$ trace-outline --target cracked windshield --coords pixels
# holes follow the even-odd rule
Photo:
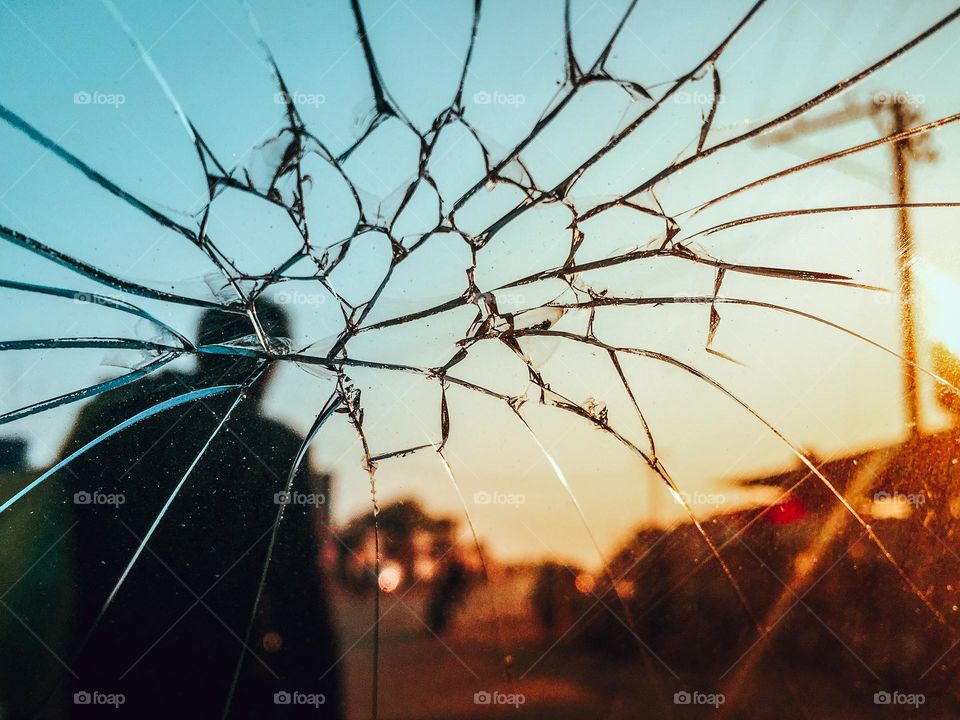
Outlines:
[[[729,718],[954,718],[960,716],[960,204],[958,182],[960,7],[948,0],[174,0],[0,1],[0,542],[0,718],[315,718],[350,720]]]

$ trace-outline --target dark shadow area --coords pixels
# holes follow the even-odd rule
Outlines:
[[[340,718],[336,643],[319,560],[318,514],[328,498],[320,490],[324,480],[303,467],[288,489],[287,478],[302,441],[293,431],[263,414],[261,402],[270,382],[270,368],[251,358],[202,354],[193,374],[165,372],[122,392],[103,394],[84,408],[64,448],[64,457],[130,417],[192,390],[236,383],[243,389],[181,405],[138,422],[79,456],[28,502],[43,502],[42,533],[34,533],[33,547],[47,549],[64,532],[55,552],[63,603],[46,609],[58,619],[71,618],[56,651],[65,667],[51,667],[48,655],[45,678],[29,691],[10,685],[22,704],[11,717],[102,717],[106,714],[135,718],[221,717],[235,687],[228,717],[257,718],[303,714],[327,718]],[[248,317],[208,312],[200,322],[199,345],[232,343],[250,332]],[[258,307],[261,324],[274,337],[286,336],[286,319],[280,309],[265,302]],[[5,665],[21,663],[5,652]],[[28,587],[40,592],[33,575]],[[268,551],[273,559],[265,572]]]

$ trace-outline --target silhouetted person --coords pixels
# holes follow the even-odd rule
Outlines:
[[[231,696],[229,718],[300,716],[340,718],[336,644],[320,572],[312,515],[319,501],[305,468],[297,475],[291,496],[281,496],[301,441],[289,428],[262,415],[261,400],[270,381],[270,370],[254,382],[221,428],[220,424],[239,394],[235,389],[165,410],[128,428],[77,459],[49,482],[62,482],[76,494],[77,525],[73,531],[77,578],[75,624],[79,656],[67,660],[75,674],[71,717],[220,718]],[[66,446],[65,454],[137,413],[195,389],[246,382],[257,369],[257,358],[200,354],[195,374],[167,372],[101,396],[84,409]],[[198,345],[226,344],[254,333],[248,317],[209,310],[200,321]],[[270,337],[288,336],[286,317],[277,306],[258,300],[258,316]],[[285,507],[256,614],[254,608],[280,504]],[[253,624],[246,649],[243,644],[251,618]],[[125,577],[126,568],[136,553],[140,554]]]
[[[552,561],[546,561],[539,567],[531,596],[532,604],[540,627],[548,637],[554,637],[564,631],[572,620],[572,609],[577,593],[575,586],[577,570]]]
[[[462,559],[458,557],[455,550],[453,555],[444,561],[442,573],[436,579],[428,604],[427,613],[428,628],[434,633],[440,635],[447,629],[454,612],[466,597],[470,579],[468,571]]]

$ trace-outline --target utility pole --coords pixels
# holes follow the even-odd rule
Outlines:
[[[909,162],[916,157],[912,144],[913,138],[906,138],[891,143],[896,202],[900,205],[898,209],[898,231],[896,256],[900,294],[900,314],[903,351],[903,386],[908,432],[912,440],[920,435],[920,418],[918,385],[914,282],[913,273],[914,245],[908,207],[909,197]],[[895,94],[889,102],[876,102],[874,107],[885,110],[891,114],[893,134],[898,134],[906,130],[918,114],[908,106],[904,97]]]
[[[915,311],[916,299],[913,274],[914,247],[909,208],[904,206],[909,202],[909,170],[911,161],[928,161],[934,159],[935,153],[923,147],[928,136],[919,135],[890,143],[894,183],[894,195],[897,205],[898,227],[897,232],[896,257],[900,307],[900,320],[902,344],[902,388],[909,439],[916,439],[920,433],[920,412],[917,362],[916,315]],[[824,116],[812,119],[800,118],[788,129],[767,135],[760,141],[775,144],[783,143],[805,134],[871,116],[880,121],[881,129],[889,134],[897,134],[914,126],[920,119],[920,114],[911,103],[913,96],[908,93],[876,93],[871,101],[864,104],[850,104]]]

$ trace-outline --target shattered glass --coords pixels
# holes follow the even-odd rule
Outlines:
[[[4,73],[0,80],[0,534],[7,548],[0,563],[0,717],[103,717],[556,718],[713,717],[796,718],[950,717],[960,712],[960,553],[960,429],[960,255],[955,251],[956,187],[958,8],[940,0],[660,2],[629,0],[363,0],[58,4],[0,0]]]

